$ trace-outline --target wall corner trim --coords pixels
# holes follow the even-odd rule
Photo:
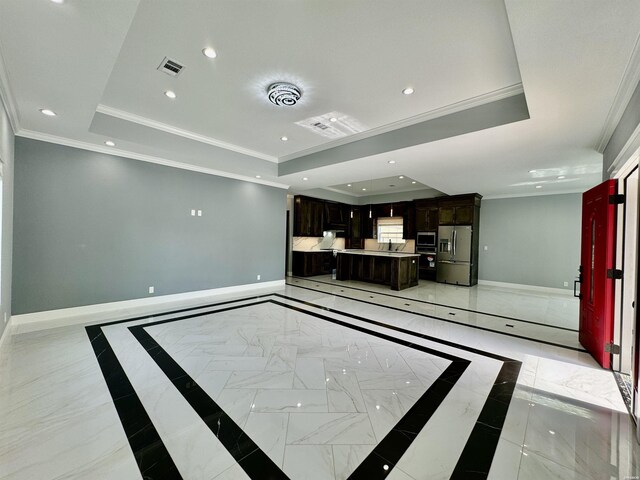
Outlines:
[[[12,334],[18,334],[65,326],[120,320],[131,317],[157,313],[176,308],[204,306],[210,303],[215,303],[221,300],[223,296],[236,297],[241,294],[253,292],[257,294],[263,294],[284,288],[285,280],[278,280],[176,294],[83,306],[11,316]],[[6,332],[0,340],[0,347],[7,336]]]

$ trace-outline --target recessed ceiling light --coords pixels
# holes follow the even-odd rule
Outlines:
[[[308,181],[308,178],[307,177],[303,177],[303,181]]]
[[[399,176],[399,179],[404,179],[404,176],[400,175],[402,176]]]
[[[366,188],[362,188],[362,191],[366,191]]]
[[[540,185],[536,185],[535,187],[536,189],[540,189],[543,187]]]
[[[391,160],[387,162],[390,164],[394,164],[397,162],[395,160]]]
[[[557,179],[563,179],[567,178],[563,175],[559,176],[558,175]]]
[[[410,87],[403,89],[402,93],[406,95],[410,95],[414,93],[414,89]]]
[[[43,114],[47,116],[56,116],[57,114],[53,111],[49,109],[40,109],[39,111]]]
[[[114,147],[116,144],[112,140],[108,140],[104,142],[105,144],[106,145],[110,147]]]
[[[63,4],[65,0],[50,0],[54,3],[59,4]]]
[[[331,117],[330,120],[332,122],[336,122],[337,120],[337,118],[333,117]]]
[[[538,171],[534,169],[533,169],[528,171],[530,172],[528,173],[534,173]]]
[[[414,184],[418,183],[415,181],[410,182],[413,184]]]
[[[259,175],[254,176],[258,179],[259,179],[262,177]]]
[[[351,187],[353,185],[351,184],[347,184],[348,187]]]
[[[217,53],[216,52],[213,48],[209,47],[207,47],[202,50],[202,51],[205,56],[212,59],[217,57]]]
[[[285,142],[288,141],[288,137],[284,136],[283,135],[280,139]]]
[[[171,99],[175,99],[177,95],[173,91],[169,90],[168,90],[164,92],[165,96],[166,96]]]

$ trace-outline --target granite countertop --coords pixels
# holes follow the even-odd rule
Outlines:
[[[356,249],[339,250],[338,253],[342,253],[358,255],[378,256],[389,257],[419,257],[420,254],[400,252],[390,251],[361,250]]]
[[[333,249],[325,249],[317,250],[319,249],[303,250],[295,249],[291,251],[293,252],[312,253],[329,253],[333,252]]]

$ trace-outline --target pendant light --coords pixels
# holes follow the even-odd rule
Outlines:
[[[393,217],[393,202],[391,205],[390,213],[390,217]]]
[[[370,202],[369,219],[373,218],[372,217],[372,206]],[[370,181],[370,194],[371,196],[372,186],[372,178]]]

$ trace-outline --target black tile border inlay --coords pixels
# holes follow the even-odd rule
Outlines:
[[[95,355],[105,380],[131,449],[143,479],[147,480],[164,479],[182,479],[178,470],[128,378],[103,332],[100,326],[87,326],[86,330]]]
[[[334,293],[294,284],[286,283],[287,286],[304,289],[333,296],[380,307],[406,313],[433,319],[466,327],[521,339],[534,342],[583,353],[588,353],[583,349],[547,341],[510,333],[470,324],[451,320],[447,318],[441,317],[431,314],[427,314],[413,311],[360,299]]]
[[[450,479],[487,478],[521,366],[519,361],[390,325],[281,294],[268,294],[116,321],[86,327],[90,340],[113,399],[126,398],[135,406],[118,412],[140,470],[144,479],[181,478],[178,471],[102,331],[102,327],[144,319],[271,297],[277,297],[414,336],[503,362],[500,370]],[[266,303],[271,303],[288,308],[420,350],[453,361],[450,365],[352,474],[349,478],[383,478],[387,476],[469,365],[470,361],[304,309],[272,300],[264,300],[220,309],[128,327],[148,353],[215,434],[212,425],[219,426],[218,419],[226,417],[229,421],[224,435],[233,443],[230,450],[223,439],[216,435],[251,478],[288,478],[186,373],[155,341],[144,329],[151,326]],[[128,434],[140,432],[140,422],[149,433],[144,443]],[[274,470],[267,468],[270,462]],[[382,468],[388,464],[388,471]]]
[[[309,280],[308,278],[295,276],[289,276],[289,278],[306,281],[313,283],[320,283],[340,288],[344,288],[382,295],[407,301],[411,301],[442,307],[473,313],[510,320],[556,329],[569,331],[578,333],[578,330],[559,326],[545,324],[529,320],[492,313],[460,307],[424,300],[399,296],[387,293],[369,290],[362,288],[345,285],[342,285],[319,280]]]

